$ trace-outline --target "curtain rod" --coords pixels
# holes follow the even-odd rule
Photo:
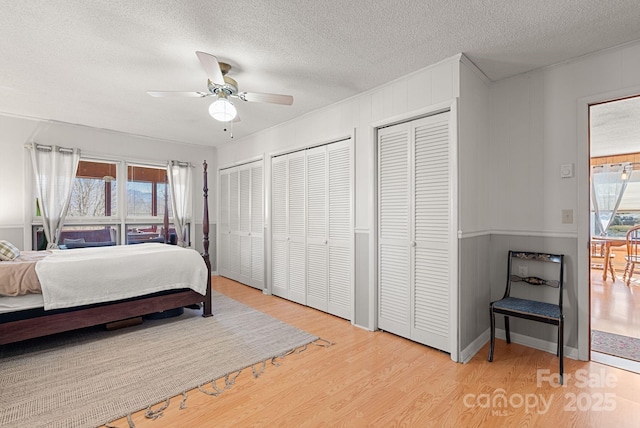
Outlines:
[[[604,164],[593,165],[590,167],[595,168],[599,167],[601,168],[605,166],[623,166],[624,164],[628,164],[632,166],[640,165],[640,162],[622,162],[618,163]]]
[[[188,167],[195,168],[195,164],[194,166],[191,162],[186,162],[180,161],[172,160],[171,159],[170,164],[174,166],[184,167]]]
[[[33,148],[37,150],[44,151],[53,151],[54,147],[56,148],[58,152],[63,153],[69,153],[69,154],[73,153],[77,149],[67,148],[53,145],[44,145],[40,144],[33,142],[35,143],[29,143],[24,146],[26,148]]]

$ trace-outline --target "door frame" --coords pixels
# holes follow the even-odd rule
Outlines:
[[[449,137],[452,143],[450,147],[451,170],[450,181],[450,211],[452,220],[449,226],[451,239],[449,251],[450,257],[448,268],[450,281],[455,285],[450,288],[450,356],[455,363],[461,361],[459,347],[459,271],[458,266],[459,254],[458,250],[459,230],[459,224],[458,205],[459,201],[458,188],[458,142],[459,100],[457,97],[450,100],[371,123],[369,129],[372,147],[372,161],[371,168],[373,173],[370,198],[371,205],[369,222],[370,226],[369,255],[369,324],[373,330],[378,330],[378,220],[378,129],[413,120],[449,111]]]
[[[577,234],[577,281],[578,313],[578,359],[584,361],[591,361],[590,337],[591,327],[591,289],[589,253],[590,227],[590,149],[589,126],[589,105],[640,95],[640,85],[628,88],[620,89],[577,99],[577,121],[576,162],[577,214],[576,218]]]

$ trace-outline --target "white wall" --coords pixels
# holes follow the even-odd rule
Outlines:
[[[31,168],[29,151],[24,148],[24,144],[33,140],[42,144],[81,148],[83,155],[112,156],[123,159],[164,163],[168,160],[173,159],[192,162],[196,165],[194,172],[194,207],[193,216],[195,225],[201,225],[203,208],[202,197],[202,163],[205,159],[210,165],[209,186],[211,193],[209,208],[213,214],[216,210],[215,199],[216,179],[215,168],[217,164],[216,150],[212,148],[151,139],[110,131],[62,123],[53,123],[0,115],[0,148],[2,167],[0,171],[0,239],[13,239],[19,236],[24,238],[24,242],[15,242],[23,248],[30,249],[29,231],[32,218],[33,201],[30,195],[34,195],[31,183]]]
[[[489,326],[488,307],[490,300],[490,235],[493,218],[490,200],[494,192],[491,181],[494,171],[492,164],[489,135],[489,112],[488,108],[490,88],[488,80],[464,56],[460,69],[460,86],[458,136],[458,191],[459,231],[458,282],[459,286],[458,297],[460,360],[465,361],[472,357],[484,344],[482,337]]]
[[[640,93],[640,42],[606,50],[571,61],[504,80],[493,84],[491,90],[491,140],[495,169],[494,232],[504,235],[530,236],[532,241],[544,238],[541,245],[553,252],[557,240],[573,242],[567,249],[567,296],[574,299],[567,302],[568,311],[567,336],[578,340],[580,358],[587,359],[588,337],[588,314],[589,272],[587,246],[589,235],[588,133],[587,104]],[[560,164],[573,163],[576,168],[576,178],[560,179]],[[574,224],[562,224],[561,209],[574,210]]]
[[[26,156],[23,145],[31,134],[34,127],[32,122],[0,116],[0,148],[2,169],[0,167],[0,227],[7,228],[13,227],[22,228],[24,224],[25,186],[25,179],[24,168]]]
[[[490,233],[493,220],[493,210],[489,199],[494,192],[492,187],[492,178],[494,171],[489,142],[489,112],[488,107],[490,88],[488,79],[475,68],[467,59],[461,63],[460,72],[459,136],[458,163],[459,173],[459,212],[460,216],[459,227],[463,237]]]
[[[497,194],[505,194],[509,197],[498,197],[494,203],[496,220],[494,230],[510,233],[541,233],[573,237],[577,237],[577,221],[572,224],[561,224],[561,209],[578,209],[579,192],[588,192],[588,184],[577,175],[588,176],[587,124],[582,122],[586,113],[585,100],[605,100],[613,97],[640,93],[640,42],[597,53],[569,62],[528,73],[494,83],[491,89],[491,124],[494,167],[500,172],[493,176]],[[576,178],[560,179],[560,165],[566,163],[576,165]]]

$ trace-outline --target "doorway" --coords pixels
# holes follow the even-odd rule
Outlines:
[[[627,231],[640,224],[640,95],[589,105],[590,208],[590,308],[591,360],[640,373],[640,269],[630,276],[626,271],[627,263]]]

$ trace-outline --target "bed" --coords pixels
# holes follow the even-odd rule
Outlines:
[[[209,252],[209,231],[207,165],[206,160],[203,165],[203,194],[204,202],[203,225],[203,252],[200,256],[204,262],[204,283],[189,288],[185,285],[193,281],[184,279],[185,284],[176,289],[162,286],[158,289],[143,287],[145,294],[129,293],[125,283],[118,281],[119,288],[116,292],[108,291],[94,299],[89,288],[83,297],[70,293],[61,302],[56,293],[66,294],[64,288],[49,288],[52,282],[58,287],[66,281],[80,293],[87,270],[98,270],[101,264],[114,263],[110,266],[123,266],[116,271],[128,270],[146,272],[150,271],[137,267],[150,263],[150,257],[168,257],[175,262],[165,262],[158,258],[155,263],[156,269],[183,263],[183,256],[193,259],[193,250],[167,245],[160,243],[151,243],[126,246],[64,250],[52,250],[47,256],[41,252],[25,252],[25,257],[36,259],[32,268],[41,276],[42,294],[30,292],[21,296],[0,298],[0,345],[81,328],[104,324],[187,306],[197,305],[201,307],[203,317],[212,316],[211,295],[211,266]],[[135,268],[125,267],[123,259],[135,261]],[[158,278],[171,274],[156,270],[152,277]],[[147,261],[133,257],[136,253],[146,253]],[[164,230],[168,230],[168,215],[165,210]],[[88,265],[77,261],[88,254]],[[85,266],[75,271],[77,263]],[[103,269],[114,269],[106,264]],[[199,289],[204,295],[194,289]]]

